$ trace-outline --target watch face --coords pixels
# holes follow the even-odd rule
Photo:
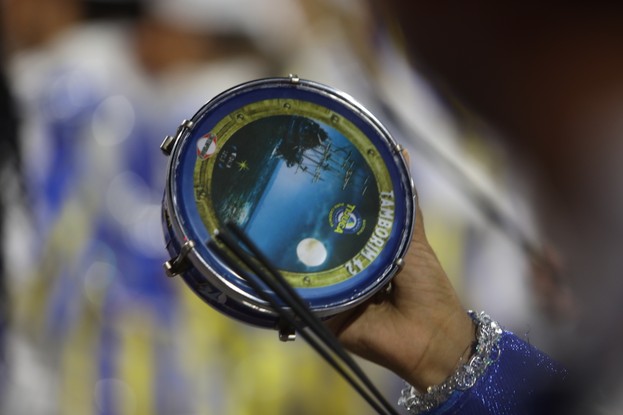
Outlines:
[[[329,88],[310,82],[292,82],[278,78],[246,84],[225,93],[209,103],[194,116],[192,130],[176,148],[173,170],[176,178],[172,196],[178,200],[176,213],[187,228],[187,237],[202,241],[213,240],[216,231],[231,222],[237,224],[313,308],[324,309],[344,306],[366,296],[386,283],[395,259],[403,255],[410,237],[414,211],[410,181],[406,167],[392,140],[381,126],[351,99]],[[201,243],[202,255],[215,276],[248,301],[256,300],[255,295],[242,278],[230,270]]]

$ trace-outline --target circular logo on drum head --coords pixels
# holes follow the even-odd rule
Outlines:
[[[329,214],[329,223],[335,233],[340,234],[359,234],[365,228],[365,221],[358,212],[355,204],[338,203],[332,208]]]
[[[201,137],[197,142],[197,155],[199,159],[205,160],[212,156],[215,152],[217,148],[217,138],[216,134],[212,133],[208,133]]]

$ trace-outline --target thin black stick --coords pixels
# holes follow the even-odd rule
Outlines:
[[[387,413],[397,415],[396,410],[381,394],[363,371],[352,358],[343,348],[337,339],[318,318],[309,310],[308,306],[278,271],[248,237],[236,226],[232,224],[227,224],[231,234],[227,231],[220,231],[216,237],[242,262],[253,272],[246,272],[234,264],[230,263],[236,270],[264,300],[268,302],[275,311],[298,331],[301,335],[317,352],[357,390],[364,399],[380,413]],[[208,245],[224,259],[229,256],[211,240]],[[350,369],[355,378],[344,369],[343,365]],[[273,295],[265,290],[266,286],[273,291]],[[243,249],[241,245],[246,247],[252,255]],[[315,337],[311,336],[307,329],[311,330]],[[361,384],[365,385],[366,391]],[[334,354],[329,353],[327,349]],[[338,357],[337,361],[334,356]]]
[[[384,411],[367,393],[344,369],[334,357],[326,350],[321,342],[316,338],[312,337],[310,333],[306,330],[306,326],[301,321],[297,319],[294,313],[290,310],[282,308],[282,305],[273,297],[264,291],[265,287],[261,286],[259,281],[255,279],[256,276],[251,277],[244,271],[233,263],[228,263],[233,271],[244,277],[251,287],[260,294],[258,294],[274,308],[283,319],[298,331],[305,341],[331,365],[372,407],[380,413]],[[207,244],[217,254],[223,258],[227,258],[227,253],[212,241]]]

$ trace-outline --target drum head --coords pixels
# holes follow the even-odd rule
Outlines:
[[[235,222],[263,252],[316,313],[322,316],[332,315],[358,304],[386,285],[394,274],[410,240],[415,213],[414,193],[407,166],[398,146],[378,121],[350,97],[329,87],[295,78],[270,78],[240,85],[216,97],[197,112],[188,128],[178,135],[171,156],[164,206],[167,220],[166,232],[170,250],[178,251],[183,241],[194,240],[195,255],[191,256],[192,272],[184,274],[185,281],[212,305],[230,315],[254,324],[274,326],[275,315],[242,278],[230,269],[206,244],[228,222]],[[210,286],[210,293],[218,292],[219,300],[202,290],[201,284]]]

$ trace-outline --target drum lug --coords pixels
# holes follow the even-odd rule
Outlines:
[[[279,340],[283,342],[294,341],[296,338],[296,333],[294,327],[282,321],[280,321],[280,323],[278,327],[279,336]]]
[[[167,135],[160,146],[161,151],[167,156],[171,154],[171,152],[173,145],[175,141],[173,136]]]
[[[299,83],[300,79],[297,74],[290,74],[289,77],[291,83]]]
[[[398,258],[394,261],[394,265],[397,269],[397,272],[399,272],[404,268],[405,264],[405,262],[403,258]]]
[[[167,135],[164,139],[160,147],[161,151],[167,156],[171,154],[173,147],[177,141],[181,138],[183,134],[187,132],[195,124],[189,120],[183,120],[176,132],[175,136]]]
[[[163,264],[164,270],[168,277],[174,277],[180,274],[186,270],[191,266],[187,257],[190,252],[194,249],[195,245],[193,241],[189,239],[182,247],[178,256],[167,261]]]

